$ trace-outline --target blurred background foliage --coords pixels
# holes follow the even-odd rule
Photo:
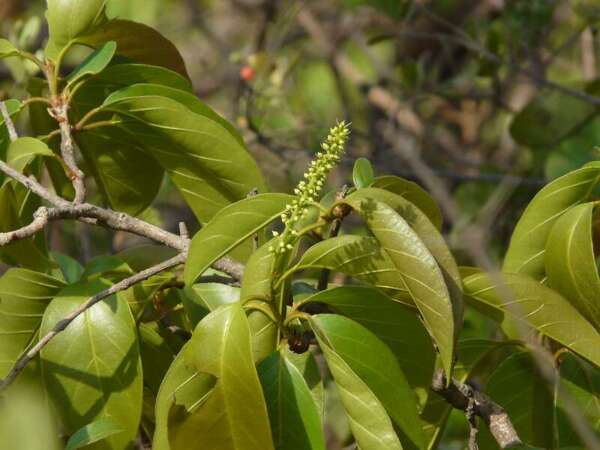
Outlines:
[[[174,41],[184,56],[197,95],[238,127],[274,190],[291,191],[326,131],[338,118],[352,121],[352,143],[344,161],[329,183],[336,190],[351,179],[352,162],[359,157],[369,158],[378,174],[397,174],[426,186],[442,206],[445,217],[444,232],[459,259],[473,223],[482,226],[493,255],[500,260],[515,222],[526,204],[546,182],[598,157],[600,138],[600,50],[597,27],[600,22],[600,2],[594,0],[108,0],[109,15],[150,24]],[[1,0],[0,5],[0,34],[34,53],[43,48],[47,33],[42,18],[45,0]],[[135,238],[75,224],[59,224],[50,230],[51,248],[85,260],[135,244]],[[182,219],[193,226],[195,219],[167,180],[154,206],[143,213],[145,219],[171,229]],[[0,93],[6,98],[27,97],[33,68],[14,58],[0,64]],[[332,404],[330,426],[330,449],[342,448],[348,433],[347,422],[335,418],[336,404]],[[462,416],[449,428],[445,448],[461,448],[466,434]],[[481,337],[494,328],[475,317],[467,317],[464,334]],[[85,56],[85,49],[70,55],[68,71]],[[464,256],[460,264],[472,263]],[[27,119],[19,125],[26,130]]]

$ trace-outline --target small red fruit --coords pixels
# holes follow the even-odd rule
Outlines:
[[[246,65],[247,66],[243,66],[240,70],[240,78],[245,81],[248,82],[253,81],[251,80],[255,77],[256,73],[255,69],[251,67]]]

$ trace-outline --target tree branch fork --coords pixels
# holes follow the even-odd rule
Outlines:
[[[122,280],[88,299],[56,324],[52,330],[42,337],[19,357],[5,378],[0,380],[0,394],[9,387],[24,369],[54,337],[63,331],[82,314],[97,303],[119,292],[123,291],[160,273],[185,263],[188,255],[190,239],[184,223],[180,223],[180,234],[175,234],[122,212],[114,211],[85,202],[86,193],[84,173],[76,165],[75,148],[67,113],[67,105],[57,104],[48,111],[58,121],[61,138],[61,155],[69,171],[75,192],[75,200],[69,201],[55,194],[38,182],[35,177],[23,175],[0,159],[0,172],[24,186],[52,206],[40,206],[34,214],[32,222],[16,230],[0,233],[0,248],[16,241],[29,238],[41,231],[52,221],[72,219],[118,231],[129,232],[149,239],[177,250],[178,254],[174,257]],[[440,395],[453,407],[465,411],[471,424],[474,447],[470,444],[471,449],[476,449],[475,437],[478,432],[473,424],[474,416],[482,418],[501,448],[509,448],[521,443],[515,428],[504,410],[485,395],[466,384],[453,380],[447,385],[443,371],[437,371],[432,382],[432,390]],[[214,268],[225,273],[235,280],[241,280],[244,269],[243,265],[229,258],[222,258],[213,264]],[[17,131],[4,102],[0,102],[0,112],[12,142],[18,138]]]
[[[74,201],[69,201],[57,195],[44,186],[33,176],[27,176],[0,160],[0,171],[9,178],[23,185],[50,205],[38,207],[30,223],[16,230],[0,233],[0,247],[8,245],[16,241],[29,238],[41,231],[52,221],[72,219],[118,231],[125,231],[151,240],[177,250],[178,254],[174,257],[122,280],[90,298],[56,324],[54,328],[20,356],[4,379],[0,379],[0,393],[10,386],[23,370],[57,334],[63,331],[78,317],[97,303],[119,292],[123,291],[160,273],[185,263],[188,255],[190,240],[185,224],[181,223],[178,235],[122,212],[100,207],[86,202],[85,176],[76,164],[75,145],[71,132],[72,128],[68,121],[68,106],[60,102],[54,102],[53,107],[49,109],[49,114],[58,122],[61,138],[61,155],[68,170],[75,192]],[[222,258],[213,264],[214,268],[225,273],[235,280],[241,280],[243,273],[243,265],[229,258]],[[10,140],[14,142],[19,137],[5,102],[0,102],[0,113],[8,132]]]

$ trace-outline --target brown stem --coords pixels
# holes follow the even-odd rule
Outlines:
[[[485,422],[494,438],[502,449],[513,447],[522,443],[514,426],[505,410],[484,394],[467,384],[463,384],[453,378],[447,386],[445,376],[443,370],[438,370],[434,375],[431,388],[435,392],[441,396],[454,408],[467,412],[471,411],[471,416],[475,415],[481,418]],[[477,432],[473,433],[473,427],[471,427],[471,436],[470,441],[476,439]]]

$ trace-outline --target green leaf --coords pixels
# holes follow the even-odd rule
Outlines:
[[[486,386],[485,393],[505,409],[523,442],[535,446],[548,449],[555,448],[553,440],[553,398],[552,389],[537,371],[536,363],[528,352],[517,352],[505,359],[493,373]],[[479,445],[483,448],[497,448],[496,442],[491,436],[486,427],[483,427],[479,437]]]
[[[101,193],[111,208],[136,215],[148,207],[155,198],[162,183],[164,170],[156,160],[144,152],[143,148],[131,140],[128,134],[113,127],[102,127],[77,133],[75,137],[83,155],[89,172],[94,178]],[[130,85],[140,83],[148,83],[167,86],[187,92],[192,90],[189,81],[180,75],[165,68],[138,64],[116,64],[108,67],[100,73],[85,80],[74,96],[71,113],[73,123],[79,120],[90,110],[101,105],[108,94]],[[100,114],[96,120],[112,120],[112,114]]]
[[[503,286],[497,286],[495,281],[488,275],[481,273],[468,276],[463,280],[465,296],[475,307],[478,302],[500,311],[513,319],[521,321],[573,351],[594,364],[600,368],[600,335],[588,321],[566,300],[553,290],[526,276],[515,274],[503,274],[502,278]],[[507,291],[510,295],[502,296]]]
[[[202,228],[193,238],[190,246],[189,257],[185,266],[184,279],[187,285],[193,284],[212,263],[228,253],[236,247],[280,216],[287,206],[295,197],[283,194],[261,194],[240,201],[228,206],[216,214],[207,225]]]
[[[359,189],[367,187],[371,185],[375,179],[374,174],[373,168],[369,160],[365,158],[360,158],[355,161],[353,172],[353,180],[355,187]]]
[[[29,190],[21,185],[17,185],[15,181],[3,185],[0,189],[0,232],[8,232],[19,228],[31,222],[33,214],[26,211],[32,196]],[[37,237],[35,236],[30,238],[19,240],[5,246],[0,249],[0,254],[7,263],[11,265],[19,265],[26,268],[42,272],[46,272],[51,264],[48,258],[44,240],[42,245],[38,245]],[[24,197],[19,198],[16,194],[24,194]]]
[[[460,325],[455,324],[453,306],[449,291],[440,267],[422,240],[401,216],[385,204],[368,198],[360,199],[350,204],[361,216],[396,268],[399,275],[420,312],[425,326],[435,342],[442,358],[443,367],[449,378],[452,368],[455,340],[455,327]]]
[[[217,283],[201,283],[186,288],[183,303],[186,313],[193,327],[204,317],[210,312],[215,310],[219,307],[228,304],[238,302],[240,298],[240,288],[228,285]]]
[[[348,196],[344,201],[354,207],[373,200],[385,203],[403,218],[423,242],[436,261],[442,273],[450,295],[455,325],[455,340],[458,339],[463,320],[464,308],[462,296],[462,280],[456,263],[442,235],[422,211],[417,208],[414,204],[395,193],[376,188],[365,188]]]
[[[392,192],[401,196],[419,208],[429,219],[436,227],[437,229],[441,229],[442,223],[442,216],[441,211],[435,200],[422,188],[417,184],[399,177],[393,176],[382,176],[376,178],[370,187],[382,189]]]
[[[283,450],[325,450],[325,441],[319,411],[309,388],[300,371],[288,358],[288,351],[283,349],[274,353],[259,365],[258,370],[266,401],[269,414],[270,422],[276,449]]]
[[[203,319],[198,325],[191,340],[193,363],[199,372],[209,374],[216,378],[216,383],[204,401],[193,409],[184,421],[171,428],[168,434],[172,450],[216,448],[224,450],[267,450],[274,449],[269,424],[268,414],[252,355],[249,326],[244,312],[240,304],[234,304],[216,310]]]
[[[82,279],[90,279],[102,277],[102,278],[113,281],[119,281],[132,275],[133,275],[133,270],[123,261],[117,257],[109,255],[104,255],[93,258],[88,262],[82,275]]]
[[[108,418],[102,418],[87,425],[80,429],[69,438],[65,450],[75,450],[84,447],[102,440],[112,435],[122,432],[118,425]]]
[[[418,416],[416,398],[392,351],[370,331],[352,320],[342,316],[330,314],[321,314],[311,318],[311,325],[319,340],[325,342],[350,368],[368,387],[381,403],[406,440],[413,446],[420,449],[424,448],[424,437],[422,431],[422,425]]]
[[[196,215],[202,222],[206,222],[220,210],[229,204],[247,197],[252,190],[257,189],[262,193],[266,190],[265,183],[255,162],[248,152],[228,130],[208,117],[194,113],[176,101],[166,98],[141,97],[133,99],[127,99],[111,104],[108,108],[117,113],[126,121],[117,127],[130,135],[131,140],[141,147],[150,155],[155,158],[168,173]]]
[[[345,235],[325,240],[314,245],[307,250],[292,269],[294,272],[305,269],[327,269],[337,272],[341,272],[377,287],[392,298],[409,306],[414,306],[414,302],[409,296],[405,285],[398,275],[397,270],[390,258],[383,250],[375,238],[352,235]]]
[[[594,203],[585,203],[571,208],[558,219],[553,226],[546,245],[545,264],[549,287],[554,289],[571,302],[596,328],[600,330],[600,279],[596,267],[592,237],[592,223]]]
[[[238,140],[243,146],[243,139],[235,127],[229,122],[218,114],[187,89],[185,90],[161,84],[140,83],[128,86],[113,93],[105,99],[104,104],[106,106],[128,98],[149,97],[167,97],[180,103],[193,112],[211,119],[228,129]]]
[[[558,442],[560,448],[568,446],[580,446],[584,449],[584,444],[568,419],[566,403],[567,395],[585,417],[589,426],[598,434],[600,430],[600,372],[596,369],[574,355],[565,353],[559,364],[561,389],[557,389],[556,400],[556,418]]]
[[[0,378],[4,377],[17,359],[25,349],[32,341],[39,328],[44,311],[52,299],[65,285],[62,281],[47,275],[25,269],[12,268],[8,270],[0,279],[0,337]]]
[[[600,163],[594,162],[567,174],[553,181],[540,190],[529,204],[515,227],[503,265],[503,271],[523,274],[531,276],[538,280],[543,280],[545,276],[545,263],[544,263],[546,244],[551,229],[556,220],[571,207],[588,199],[600,180]]]
[[[106,0],[47,0],[47,8],[46,17],[49,28],[49,40],[46,50],[46,56],[55,61],[58,57],[60,52],[74,40],[83,35],[92,31],[106,20],[105,11]]]
[[[10,166],[19,172],[23,173],[29,167],[36,157],[41,156],[52,158],[56,158],[56,156],[52,150],[44,143],[37,139],[29,137],[22,137],[12,142],[11,142],[7,150],[6,161]]]
[[[140,63],[164,67],[174,71],[189,79],[183,58],[173,43],[166,38],[156,30],[146,25],[126,20],[111,20],[96,28],[93,33],[77,38],[78,43],[98,47],[106,42],[115,41],[117,45],[117,54],[124,57]]]
[[[83,78],[88,76],[95,75],[103,71],[110,63],[117,49],[117,44],[113,41],[108,41],[98,48],[87,57],[67,78],[68,85],[72,85],[79,81]]]
[[[9,41],[5,39],[0,39],[0,59],[14,56],[18,56],[20,55],[20,51]]]
[[[144,376],[144,385],[148,387],[155,396],[159,391],[160,385],[173,361],[175,357],[175,354],[168,344],[166,340],[159,332],[154,324],[140,324],[138,328],[140,344],[140,352]]]
[[[156,401],[156,425],[153,443],[153,450],[171,450],[169,441],[170,435],[170,427],[185,421],[188,410],[185,405],[190,406],[192,410],[194,405],[198,405],[202,403],[215,385],[215,377],[198,371],[193,363],[193,352],[192,343],[188,341],[183,347],[169,368],[161,384]],[[174,414],[180,410],[180,414]],[[173,450],[177,450],[174,446]]]
[[[337,387],[356,442],[362,450],[401,450],[402,446],[394,430],[392,422],[380,400],[369,387],[344,359],[329,345],[327,336],[322,336],[319,332],[318,323],[313,318],[312,322],[319,344]]]
[[[433,374],[436,356],[430,338],[413,310],[409,309],[373,288],[360,286],[343,286],[322,291],[304,299],[294,306],[299,309],[314,303],[327,305],[332,312],[346,316],[369,330],[385,343],[394,354],[400,365],[410,385],[416,389],[422,404],[426,399]]]
[[[42,369],[43,377],[51,397],[57,406],[67,433],[73,433],[82,427],[98,419],[109,417],[123,429],[122,433],[108,437],[106,441],[111,449],[123,449],[136,437],[141,416],[142,398],[142,373],[135,324],[126,303],[113,296],[98,303],[79,316],[62,332],[55,337],[41,352]],[[94,282],[71,285],[58,294],[46,309],[40,330],[41,335],[48,333],[56,324],[88,298],[110,286],[106,281],[98,280]]]
[[[85,269],[83,267],[78,261],[74,259],[67,255],[57,252],[51,252],[51,256],[57,263],[63,275],[65,281],[69,284],[75,283],[79,281]]]
[[[158,193],[163,181],[164,169],[136,143],[132,141],[129,135],[120,129],[113,127],[99,127],[76,134],[76,141],[81,149],[90,171],[97,183],[99,189],[111,207],[117,210],[133,215],[138,215],[150,205]]]

